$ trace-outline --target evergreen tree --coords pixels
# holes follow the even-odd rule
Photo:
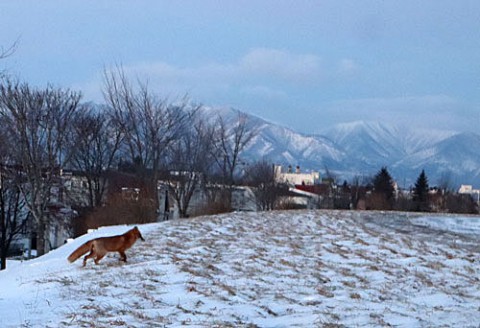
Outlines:
[[[394,193],[394,189],[393,180],[391,176],[386,167],[382,167],[380,171],[376,174],[373,181],[374,189],[375,192],[383,194],[385,198],[389,200],[393,198]]]
[[[382,167],[380,171],[375,175],[373,180],[374,194],[375,195],[374,199],[376,204],[372,204],[374,208],[379,209],[390,209],[393,207],[394,195],[394,187],[393,180],[391,176],[386,167]]]
[[[415,210],[420,211],[428,211],[429,209],[428,194],[429,190],[428,179],[423,169],[416,181],[415,186],[413,192],[413,199],[415,206]]]

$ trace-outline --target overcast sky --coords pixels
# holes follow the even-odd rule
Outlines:
[[[146,81],[160,96],[174,98],[188,93],[193,101],[210,106],[230,106],[306,133],[318,132],[336,123],[360,120],[372,120],[409,124],[432,128],[475,131],[480,124],[480,1],[449,0],[347,1],[296,0],[292,1],[227,1],[189,0],[175,1],[40,1],[2,0],[0,4],[0,46],[7,47],[18,40],[17,50],[11,57],[0,61],[0,67],[28,82],[41,86],[48,84],[82,90],[85,99],[101,102],[102,70],[120,63],[131,76]]]

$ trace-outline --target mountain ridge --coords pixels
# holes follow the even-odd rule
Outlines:
[[[222,108],[221,113],[230,117],[230,123],[233,116],[242,113],[248,116],[258,133],[244,151],[243,156],[247,161],[254,161],[262,158],[281,165],[298,165],[305,171],[332,171],[339,179],[348,181],[356,176],[370,177],[376,174],[381,167],[386,166],[394,178],[403,187],[407,188],[413,185],[421,170],[425,169],[430,185],[447,184],[449,188],[456,188],[461,184],[480,185],[480,135],[472,132],[463,132],[412,128],[412,127],[375,122],[359,121],[343,123],[325,129],[319,134],[311,135],[295,131],[289,128],[231,108]],[[209,110],[218,111],[213,108]]]

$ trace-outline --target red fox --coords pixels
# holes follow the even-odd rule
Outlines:
[[[143,241],[145,241],[136,225],[134,228],[121,235],[119,235],[108,237],[102,237],[91,240],[85,243],[71,253],[68,259],[69,262],[73,262],[88,252],[91,252],[83,259],[83,266],[85,266],[88,259],[93,258],[96,265],[105,256],[107,252],[118,252],[120,255],[120,261],[127,262],[125,251],[131,247],[139,237]]]

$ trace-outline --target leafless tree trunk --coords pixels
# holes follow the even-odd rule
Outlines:
[[[18,187],[18,182],[21,178],[21,173],[16,165],[12,162],[8,147],[11,144],[4,130],[0,130],[0,262],[0,270],[6,269],[6,258],[11,246],[13,240],[17,238],[25,227],[27,214],[25,210],[25,203]]]
[[[70,145],[72,152],[72,167],[81,171],[85,174],[87,181],[89,193],[89,207],[92,208],[100,206],[104,198],[106,187],[106,177],[105,173],[111,169],[123,139],[123,135],[122,131],[114,126],[112,119],[107,110],[100,112],[88,105],[83,105],[75,116],[71,132]]]
[[[27,223],[27,212],[25,212],[25,201],[22,196],[14,177],[8,176],[8,169],[3,172],[0,188],[0,257],[1,263],[0,270],[6,269],[6,258],[12,243],[22,232],[25,228]]]
[[[12,150],[15,162],[20,165],[24,173],[24,181],[18,185],[26,201],[26,205],[34,219],[37,227],[37,255],[45,254],[46,249],[45,237],[49,222],[48,221],[47,209],[50,199],[51,188],[55,185],[59,170],[67,159],[64,147],[66,143],[68,131],[71,127],[71,121],[80,99],[80,95],[74,92],[48,87],[42,90],[38,89],[33,89],[27,84],[6,79],[0,85],[0,115],[5,123],[5,128],[13,145]]]

